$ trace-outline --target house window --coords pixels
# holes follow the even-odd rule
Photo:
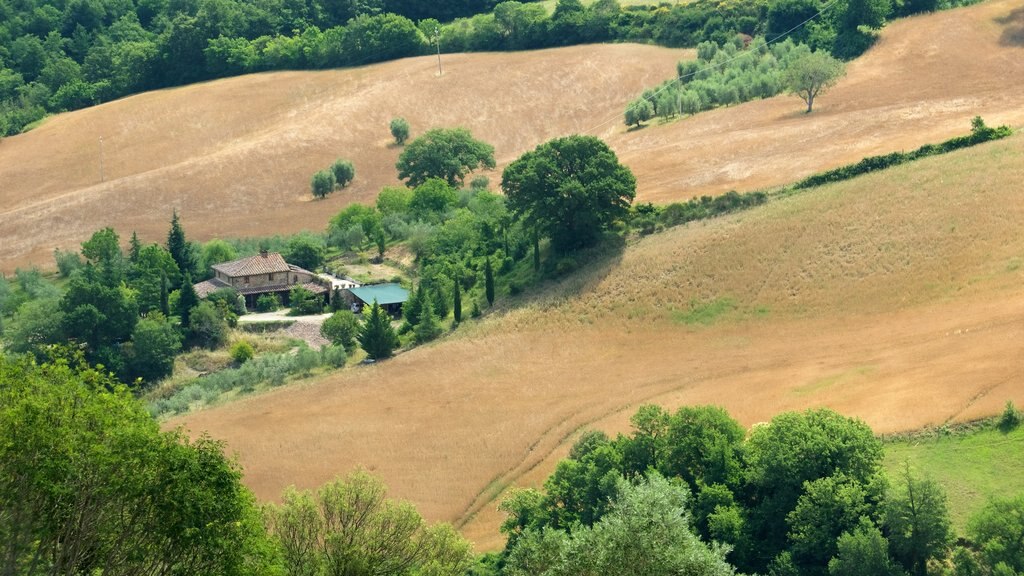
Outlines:
[[[244,279],[244,284],[249,286],[250,278],[249,276],[245,276]]]
[[[268,274],[268,281],[273,281],[273,274],[271,273],[272,274]]]
[[[297,283],[298,282],[298,278],[297,275],[293,275],[293,283]]]

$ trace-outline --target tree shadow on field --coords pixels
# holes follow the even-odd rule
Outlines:
[[[519,297],[516,307],[524,305],[536,305],[546,309],[593,291],[606,278],[619,268],[626,248],[625,238],[609,232],[598,246],[562,256],[549,255],[542,267],[543,280]]]
[[[994,20],[1005,27],[1000,38],[1000,44],[1006,46],[1024,46],[1024,6],[1013,10],[1005,16]]]

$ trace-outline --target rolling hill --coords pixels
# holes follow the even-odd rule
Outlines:
[[[638,177],[639,200],[659,202],[776,185],[868,155],[914,147],[966,132],[970,117],[980,114],[991,124],[1024,125],[1024,97],[1016,83],[1024,74],[1022,11],[1010,0],[994,0],[973,7],[902,20],[888,26],[875,48],[850,66],[848,75],[807,117],[795,97],[779,97],[706,113],[667,125],[628,132],[621,123],[622,108],[641,90],[669,77],[685,51],[633,45],[583,46],[535,52],[444,56],[444,75],[438,78],[434,58],[422,57],[349,70],[265,73],[143,94],[53,118],[35,130],[0,142],[0,271],[30,264],[52,267],[52,248],[72,249],[99,227],[112,225],[125,235],[136,229],[144,241],[162,240],[173,208],[180,212],[189,235],[199,240],[323,229],[330,216],[352,201],[371,201],[381,186],[395,183],[394,163],[399,151],[389,146],[387,124],[392,116],[406,116],[416,134],[430,127],[462,125],[496,146],[499,168],[545,140],[570,133],[590,133],[606,139]],[[309,177],[339,156],[355,161],[356,183],[324,202],[314,202],[308,192]]]

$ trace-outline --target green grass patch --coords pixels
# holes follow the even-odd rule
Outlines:
[[[1024,492],[1024,426],[1005,434],[992,426],[976,431],[961,433],[938,433],[931,437],[917,437],[888,441],[885,446],[884,465],[891,479],[897,477],[906,462],[915,474],[934,479],[943,486],[949,498],[949,509],[954,528],[959,534],[963,534],[968,520],[991,497],[1003,498],[1016,496]]]
[[[727,297],[723,297],[706,302],[692,301],[688,310],[675,310],[671,311],[672,320],[677,323],[689,325],[703,325],[707,326],[713,324],[722,316],[737,309],[739,305],[731,298]]]
[[[869,375],[876,369],[872,366],[861,366],[836,374],[815,380],[805,385],[793,389],[793,393],[798,396],[804,396],[827,390],[837,385],[842,384],[861,377]]]

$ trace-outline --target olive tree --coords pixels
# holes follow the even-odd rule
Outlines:
[[[314,197],[323,199],[332,192],[336,186],[336,179],[334,173],[329,170],[321,170],[314,174],[311,181],[311,190]]]
[[[353,164],[350,160],[338,159],[332,165],[330,169],[335,179],[335,187],[340,188],[344,188],[354,179],[355,173],[355,169]]]
[[[784,83],[790,93],[799,97],[807,104],[807,113],[811,112],[815,98],[826,91],[837,83],[839,79],[845,75],[845,67],[843,63],[825,52],[821,51],[814,51],[790,63],[784,73]]]
[[[410,133],[410,125],[403,117],[395,117],[390,122],[390,131],[395,140],[396,144],[403,145],[408,138]]]
[[[509,208],[519,217],[534,224],[549,237],[555,250],[564,253],[595,244],[602,234],[615,221],[625,216],[635,195],[636,181],[630,170],[619,162],[614,152],[603,142],[595,137],[576,135],[552,140],[523,155],[504,170],[501,185],[507,196]]]

